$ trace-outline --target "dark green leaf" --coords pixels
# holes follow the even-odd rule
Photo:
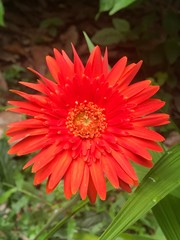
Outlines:
[[[163,199],[152,209],[155,216],[159,224],[167,239],[168,240],[179,240],[180,238],[180,207],[179,209],[180,203],[180,199],[170,194]]]
[[[115,240],[159,240],[161,239],[153,238],[148,236],[144,236],[143,234],[143,236],[139,235],[129,234],[123,233],[125,234],[120,234],[118,238]]]
[[[179,15],[175,12],[170,11],[165,15],[164,16],[163,23],[163,27],[166,33],[172,36],[173,35],[177,35],[179,30],[180,30],[180,19]]]
[[[125,33],[130,31],[130,25],[128,21],[124,19],[117,18],[113,18],[112,22],[115,28],[116,29],[120,32],[124,32]]]
[[[104,46],[113,44],[118,43],[125,40],[125,36],[121,33],[115,29],[113,28],[105,28],[101,30],[100,30],[93,36],[92,40],[97,44],[104,45]]]
[[[180,46],[178,40],[179,39],[171,39],[167,41],[166,41],[164,45],[164,46],[166,57],[169,63],[172,64],[175,62],[180,55]]]

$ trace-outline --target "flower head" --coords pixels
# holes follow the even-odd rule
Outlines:
[[[20,82],[22,84],[38,92],[35,94],[30,94],[15,90],[12,91],[24,98],[26,101],[10,101],[9,103],[17,107],[9,109],[12,111],[25,114],[29,116],[29,118],[20,122],[12,123],[7,131],[7,135],[11,136],[10,142],[16,142],[9,151],[9,154],[13,154],[22,155],[37,151],[36,155],[29,161],[25,164],[24,169],[33,164],[31,171],[35,173],[34,184],[39,184],[47,179],[46,189],[48,193],[54,190],[60,181],[64,180],[64,191],[66,198],[70,198],[74,194],[79,191],[82,199],[85,199],[87,195],[91,202],[95,202],[97,193],[103,201],[106,197],[106,177],[115,188],[121,188],[130,193],[131,187],[138,185],[138,178],[131,164],[131,161],[135,162],[146,167],[153,167],[152,158],[148,150],[161,151],[161,149],[157,142],[165,140],[162,136],[148,127],[163,125],[168,123],[168,114],[154,113],[164,105],[163,101],[151,97],[158,91],[159,87],[150,85],[152,81],[146,80],[132,84],[130,84],[143,62],[134,63],[127,66],[127,57],[121,58],[110,71],[108,64],[108,53],[106,49],[105,53],[103,58],[100,49],[97,45],[92,52],[85,66],[82,63],[76,51],[73,46],[74,62],[71,61],[64,51],[61,53],[55,49],[54,52],[55,58],[48,56],[46,59],[49,70],[54,80],[52,81],[43,76],[39,73],[31,69],[39,78],[36,83]]]

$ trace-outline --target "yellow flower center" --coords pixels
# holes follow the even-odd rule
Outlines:
[[[99,107],[95,104],[91,102],[84,101],[84,103],[80,103],[76,102],[76,106],[72,109],[69,111],[66,123],[66,125],[70,132],[74,134],[75,136],[79,136],[82,138],[90,138],[99,137],[104,130],[106,129],[107,125],[106,120],[104,112],[103,114],[104,109]]]

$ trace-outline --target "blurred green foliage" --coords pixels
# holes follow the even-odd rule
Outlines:
[[[0,0],[0,26],[4,26],[5,25],[4,20],[4,8],[2,0]]]

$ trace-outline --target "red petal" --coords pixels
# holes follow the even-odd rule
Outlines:
[[[110,72],[107,77],[107,80],[106,80],[109,84],[110,86],[114,86],[119,80],[125,68],[127,61],[127,57],[124,57],[122,58],[115,64]]]
[[[148,116],[142,117],[144,118],[139,118],[134,120],[133,123],[134,126],[140,126],[145,127],[158,126],[166,124],[170,123],[169,122],[169,116],[168,114],[164,114],[159,113],[155,114],[152,114]]]
[[[134,129],[126,130],[126,132],[133,136],[140,138],[141,138],[149,140],[158,141],[164,141],[164,137],[162,136],[158,133],[152,130],[146,129],[148,128],[135,127]]]
[[[48,187],[49,189],[53,189],[59,182],[65,174],[72,161],[72,159],[69,153],[67,152],[69,151],[66,151],[61,154],[56,156],[57,160],[58,158],[59,160],[55,168],[52,173],[52,175],[51,175],[49,180]]]
[[[81,184],[80,187],[80,195],[83,201],[85,198],[86,198],[88,189],[89,177],[89,166],[88,168],[87,164],[85,164],[84,169],[84,171]]]
[[[71,189],[72,194],[75,194],[78,190],[80,186],[84,172],[85,163],[83,159],[81,158],[77,158],[79,159],[74,159],[72,162],[71,167],[72,169],[71,182],[72,180]]]
[[[106,196],[106,184],[104,176],[102,169],[102,167],[99,161],[95,161],[97,162],[93,162],[90,167],[90,171],[93,182],[98,194],[102,200],[105,200]]]
[[[97,194],[97,192],[92,179],[91,174],[89,176],[89,181],[88,192],[88,196],[90,200],[91,203],[95,203]]]
[[[57,83],[59,82],[59,76],[58,78],[59,70],[59,66],[58,66],[56,61],[55,60],[55,59],[50,56],[47,56],[46,58],[46,62],[50,72],[52,76]]]
[[[52,174],[53,170],[55,167],[58,161],[58,159],[54,159],[51,161],[46,165],[35,173],[34,180],[34,185],[37,185],[41,183],[48,177]]]
[[[136,180],[138,179],[136,174],[133,168],[130,163],[124,155],[119,152],[116,151],[112,149],[111,153],[112,157],[116,160],[121,167],[132,179]]]
[[[123,151],[125,155],[126,155],[128,159],[130,159],[138,164],[139,164],[146,167],[150,168],[153,167],[153,162],[145,159],[137,155],[132,153],[129,151],[125,149]]]
[[[57,143],[56,145],[55,143],[51,145],[44,149],[39,153],[32,159],[30,161],[34,163],[33,167],[32,168],[32,172],[36,172],[38,171],[46,165],[56,156],[58,148]],[[23,169],[27,168],[29,166],[28,162],[24,167]]]
[[[61,54],[57,49],[54,49],[54,53],[58,66],[62,76],[64,77],[62,78],[70,77],[68,78],[72,78],[73,77],[73,73],[72,69],[69,65],[65,60],[63,56]]]
[[[41,128],[37,129],[27,129],[20,131],[16,132],[18,133],[14,133],[12,134],[13,138],[12,136],[8,141],[10,143],[15,142],[17,140],[21,140],[25,138],[30,136],[41,135],[47,134],[50,131],[46,128]],[[10,133],[9,136],[11,135]]]
[[[130,99],[130,103],[131,101],[136,104],[140,104],[148,99],[152,96],[159,90],[159,86],[149,86],[137,95]]]
[[[67,199],[71,198],[72,194],[71,189],[71,182],[72,184],[71,179],[72,170],[71,165],[66,173],[65,172],[64,179],[64,192],[65,196]]]
[[[104,76],[106,77],[108,75],[109,71],[108,57],[108,52],[106,47],[104,56],[103,61],[103,68]]]
[[[139,62],[132,67],[131,67],[129,71],[126,70],[123,74],[118,83],[119,85],[119,90],[121,91],[129,85],[134,78],[137,73],[139,70],[142,64],[142,61],[139,61]]]
[[[144,116],[151,113],[156,111],[163,107],[165,104],[165,102],[158,99],[150,99],[148,100],[147,100],[141,104],[139,105],[135,108],[134,107],[135,112],[133,113],[134,117],[137,117]]]
[[[20,81],[19,83],[25,86],[38,91],[42,93],[46,93],[46,91],[44,90],[44,86],[43,88],[41,84],[37,84],[26,82]]]
[[[128,150],[148,160],[151,160],[152,158],[152,157],[148,151],[143,147],[138,144],[136,140],[135,143],[131,137],[120,137],[118,141],[119,145]]]
[[[82,74],[84,71],[84,67],[75,49],[73,45],[72,44],[72,48],[74,56],[74,72],[80,74]]]
[[[132,191],[129,185],[123,181],[121,180],[119,180],[120,187],[127,192],[131,193]]]
[[[150,80],[146,80],[144,81],[138,82],[131,85],[130,85],[121,92],[122,95],[123,93],[123,96],[130,98],[134,96],[136,97],[137,94],[142,91],[146,88],[151,84],[151,81]]]
[[[47,144],[47,137],[45,136],[39,135],[41,136],[36,136],[28,137],[19,142],[9,149],[8,154],[17,154],[19,156],[27,154],[33,152],[42,148],[46,146]]]
[[[112,185],[116,188],[120,187],[119,186],[119,183],[115,167],[113,163],[110,158],[102,156],[101,158],[104,174],[105,172],[106,176]]]

